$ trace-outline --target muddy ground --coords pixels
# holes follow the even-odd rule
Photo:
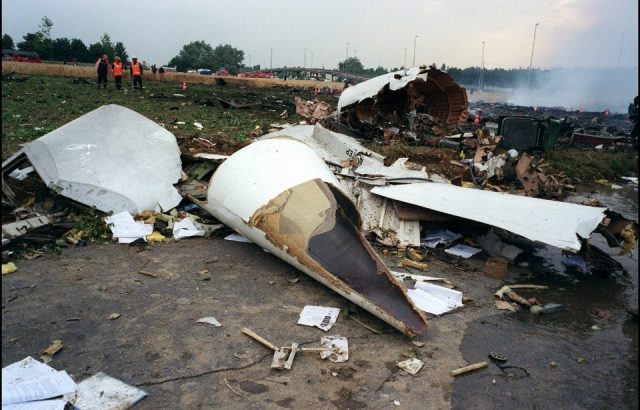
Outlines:
[[[637,408],[637,322],[625,310],[637,304],[637,246],[632,257],[613,256],[627,268],[627,274],[613,272],[607,277],[574,274],[556,266],[562,256],[557,249],[533,248],[519,264],[510,265],[506,280],[488,279],[481,270],[486,256],[481,254],[456,266],[441,260],[434,254],[429,257],[429,275],[444,277],[457,286],[468,299],[460,310],[429,319],[428,331],[412,340],[252,243],[193,238],[180,241],[156,244],[143,251],[133,246],[109,244],[64,249],[60,255],[48,255],[32,260],[18,260],[18,271],[2,278],[2,367],[28,356],[38,357],[53,339],[61,339],[65,345],[50,364],[57,369],[65,369],[78,381],[101,371],[146,390],[149,394],[136,408],[334,408],[345,409],[394,407],[439,409],[546,408]],[[295,342],[308,346],[318,345],[324,331],[295,324],[301,309],[308,304],[341,308],[337,324],[326,334],[347,336],[350,347],[350,361],[339,364],[321,360],[316,353],[299,353],[291,371],[270,370],[271,352],[240,332],[246,326],[280,346]],[[565,311],[536,318],[523,308],[513,313],[496,310],[492,293],[504,284],[525,282],[549,285],[546,291],[520,291],[527,297],[535,297],[542,303],[553,302],[565,304]],[[500,369],[497,365],[453,379],[449,370],[486,359],[491,350],[504,353],[511,368]],[[626,187],[626,192],[595,195],[617,210],[626,207],[637,212],[637,188]],[[420,357],[426,364],[415,377],[396,367],[396,363],[409,357]],[[196,323],[197,318],[215,315],[223,327]],[[394,270],[400,258],[392,254],[384,259]],[[156,273],[157,278],[141,275],[140,270]],[[353,318],[381,332],[375,334]],[[608,249],[599,235],[594,242]],[[111,313],[122,314],[118,319],[108,320]],[[420,348],[411,340],[426,343]]]

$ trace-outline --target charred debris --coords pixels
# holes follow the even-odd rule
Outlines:
[[[574,185],[564,174],[546,174],[545,164],[535,158],[537,152],[552,149],[567,136],[567,119],[522,116],[495,106],[469,112],[466,91],[447,74],[431,66],[387,74],[344,89],[335,111],[328,103],[295,98],[296,112],[308,125],[273,125],[265,135],[256,134],[252,143],[229,156],[210,153],[203,138],[201,152],[181,153],[174,135],[158,124],[127,108],[107,104],[28,144],[2,164],[3,262],[19,254],[36,258],[35,248],[53,240],[71,245],[110,239],[143,247],[149,242],[207,235],[230,228],[411,337],[426,331],[426,315],[396,272],[392,272],[374,248],[406,256],[406,265],[421,270],[431,256],[456,264],[476,254],[513,263],[527,247],[552,246],[588,263],[603,263],[613,269],[621,268],[607,253],[587,243],[593,231],[603,234],[611,247],[630,248],[638,236],[637,222],[594,203],[583,205],[558,201]],[[402,158],[388,164],[384,156],[362,145],[355,137],[367,140],[403,141],[421,145],[450,148],[461,154],[450,164],[461,172],[453,181]],[[250,110],[250,103],[211,98],[201,103]],[[569,133],[574,142],[589,140],[576,130]],[[490,111],[499,116],[495,121],[486,121]],[[111,127],[94,127],[107,122]]]

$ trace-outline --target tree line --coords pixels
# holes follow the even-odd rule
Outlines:
[[[24,35],[22,41],[16,44],[10,35],[2,34],[2,48],[36,52],[42,60],[73,61],[93,63],[99,56],[106,54],[112,62],[116,55],[126,62],[129,57],[124,44],[120,41],[113,42],[108,34],[104,33],[98,42],[86,45],[79,38],[51,38],[53,23],[48,17],[44,16],[36,32]],[[213,47],[204,41],[194,41],[184,46],[167,64],[183,72],[202,68],[214,71],[225,69],[234,75],[242,70],[259,68],[261,66],[248,67],[244,66],[244,51],[226,44]],[[514,87],[527,82],[529,71],[525,68],[510,69],[496,68],[483,70],[479,67],[457,68],[442,64],[441,70],[446,71],[459,83],[472,89],[478,86],[481,70],[483,74],[483,86]],[[338,63],[339,71],[372,77],[404,69],[403,67],[388,69],[381,66],[366,69],[357,57],[350,57]],[[542,78],[549,70],[533,69],[532,74],[533,83]]]
[[[24,35],[22,41],[15,44],[11,36],[7,34],[3,34],[2,39],[2,49],[17,49],[23,51],[36,52],[42,60],[89,62],[94,63],[100,55],[106,54],[112,62],[115,56],[119,56],[123,61],[127,61],[129,56],[123,43],[119,41],[114,43],[108,34],[104,33],[98,42],[87,45],[81,40],[77,38],[51,38],[51,30],[53,26],[53,22],[44,15],[36,32]]]

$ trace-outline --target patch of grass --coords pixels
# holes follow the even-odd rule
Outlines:
[[[620,152],[599,151],[572,149],[559,149],[545,154],[545,159],[549,162],[551,173],[556,173],[562,171],[568,176],[572,178],[576,178],[584,182],[591,182],[598,179],[605,179],[614,180],[624,176],[636,176],[638,173],[638,156],[637,152],[624,151]]]
[[[146,81],[144,91],[134,91],[128,79],[123,79],[123,90],[117,91],[110,76],[105,90],[70,77],[59,77],[30,75],[25,82],[2,81],[2,156],[4,160],[19,149],[21,144],[27,143],[105,104],[118,104],[129,108],[162,125],[180,140],[196,136],[214,142],[221,153],[229,154],[248,143],[251,132],[258,126],[265,128],[271,123],[292,122],[291,117],[295,116],[294,95],[288,88],[271,88],[247,89],[231,86],[221,87],[214,84],[189,84],[185,97],[177,97],[172,94],[182,94],[178,83]],[[198,101],[214,96],[228,100],[258,103],[253,107],[246,109],[227,109],[202,105]],[[320,96],[334,105],[337,101],[336,97]],[[203,130],[198,130],[194,125],[194,121],[203,124]],[[287,111],[289,118],[279,118],[282,111]],[[315,96],[309,94],[300,96],[311,99]],[[182,121],[186,124],[175,124]]]

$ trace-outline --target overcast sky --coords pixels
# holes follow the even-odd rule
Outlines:
[[[227,43],[245,51],[245,63],[269,65],[269,49],[273,47],[273,66],[303,66],[306,57],[306,65],[334,67],[345,58],[348,43],[349,56],[357,55],[366,67],[383,66],[387,68],[398,67],[405,63],[412,65],[416,34],[415,64],[435,63],[458,67],[480,66],[483,42],[485,42],[485,67],[528,67],[530,58],[535,24],[539,22],[533,62],[534,67],[617,67],[622,44],[620,67],[638,67],[638,0],[434,0],[430,1],[336,0],[315,1],[289,0],[270,1],[230,0],[211,1],[203,0],[105,0],[2,0],[2,33],[11,35],[17,44],[27,32],[35,32],[43,15],[53,21],[52,37],[80,38],[87,44],[97,42],[103,33],[108,33],[113,41],[122,41],[130,54],[150,63],[164,64],[179,52],[184,44],[201,39],[213,46]]]

